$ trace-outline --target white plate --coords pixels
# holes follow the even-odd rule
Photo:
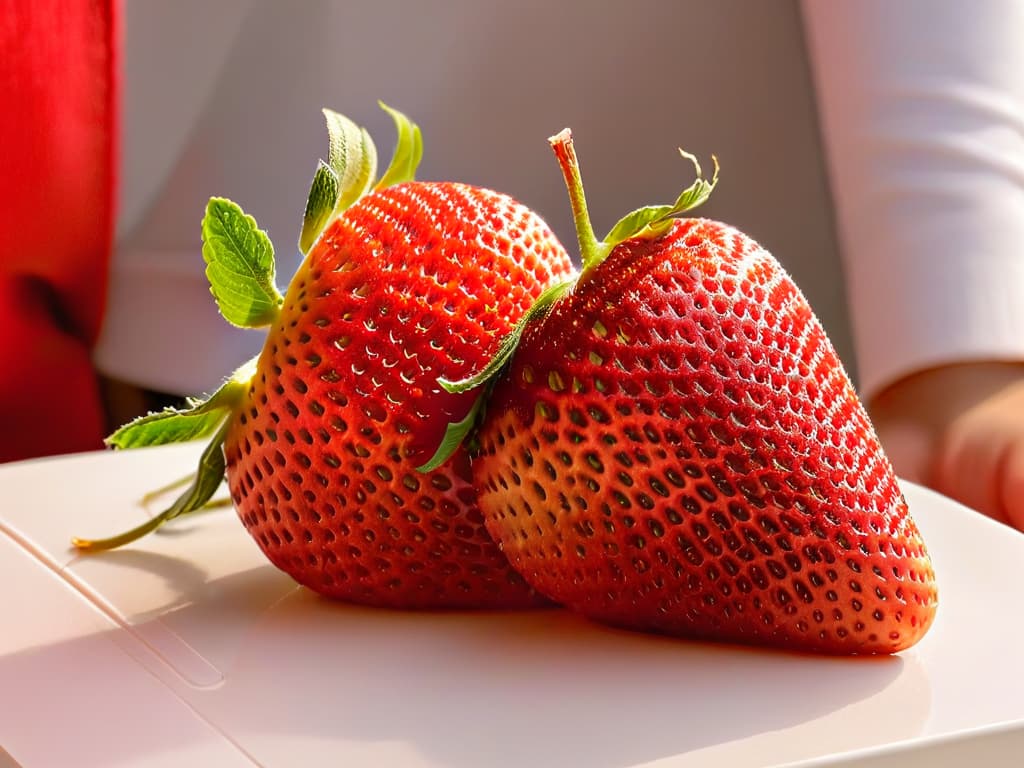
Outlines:
[[[660,766],[840,766],[953,765],[1018,766],[1024,763],[1024,602],[1020,594],[1024,536],[917,486],[906,484],[906,495],[934,559],[940,592],[938,619],[922,643],[898,656],[874,659],[835,659],[681,641],[602,628],[557,610],[522,613],[404,613],[355,607],[319,599],[267,565],[230,509],[185,520],[124,550],[80,558],[67,546],[70,535],[101,536],[135,525],[146,512],[136,503],[143,493],[191,471],[200,447],[188,446],[86,455],[0,466],[0,766],[288,766],[319,765],[475,768],[482,766]]]

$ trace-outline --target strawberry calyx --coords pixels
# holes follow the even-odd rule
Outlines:
[[[224,478],[225,462],[222,446],[231,417],[249,387],[257,365],[254,359],[244,364],[207,399],[187,399],[185,408],[168,408],[139,417],[118,429],[105,440],[106,444],[116,449],[129,449],[171,444],[212,437],[203,452],[189,486],[170,507],[131,530],[103,539],[72,538],[72,545],[83,551],[103,551],[127,544],[155,530],[169,520],[203,508],[211,498]],[[211,292],[223,317],[231,324],[244,328],[258,328],[276,322],[283,299],[275,284],[275,263],[273,246],[267,234],[233,201],[214,197],[208,202],[202,224],[202,251]]]
[[[326,108],[322,110],[326,121],[329,139],[328,161],[320,160],[309,191],[298,244],[301,252],[306,255],[329,224],[363,196],[372,190],[378,190],[414,179],[423,153],[422,135],[419,127],[403,114],[379,101],[380,107],[391,116],[396,126],[397,142],[389,165],[380,179],[375,181],[377,170],[377,152],[374,142],[367,131],[346,117]]]
[[[111,537],[103,539],[88,539],[72,537],[72,545],[82,551],[103,551],[113,549],[134,541],[154,531],[170,520],[185,514],[203,509],[223,480],[225,463],[222,446],[229,422],[225,418],[215,437],[208,445],[201,456],[198,468],[187,490],[167,509],[134,528]]]
[[[207,399],[189,399],[185,408],[170,408],[142,416],[116,430],[105,442],[114,449],[130,449],[210,438],[193,476],[185,480],[189,485],[170,507],[131,530],[103,539],[72,538],[72,545],[81,550],[94,552],[116,548],[141,538],[172,519],[207,507],[225,475],[226,463],[222,446],[232,417],[250,387],[257,365],[255,358],[242,366]],[[284,300],[275,283],[276,267],[274,247],[267,233],[235,202],[214,196],[208,201],[201,227],[206,277],[221,315],[231,324],[243,328],[263,328],[276,322]],[[391,162],[382,177],[377,181],[377,150],[368,132],[344,116],[324,108],[329,140],[328,161],[320,160],[309,190],[298,247],[306,254],[329,224],[368,192],[414,179],[423,151],[421,131],[406,115],[380,102],[380,107],[394,119],[398,136]]]
[[[578,161],[573,144],[571,131],[567,128],[548,139],[559,164],[568,191],[581,258],[582,268],[577,276],[543,291],[500,344],[497,352],[478,372],[460,380],[439,379],[438,384],[448,392],[459,393],[481,389],[469,413],[464,419],[449,424],[438,448],[429,461],[417,468],[424,473],[443,464],[468,437],[486,409],[486,403],[495,383],[515,353],[524,332],[531,323],[542,322],[554,304],[577,284],[592,278],[595,272],[616,247],[627,240],[659,238],[668,232],[675,218],[705,202],[717,184],[719,169],[717,158],[712,156],[714,171],[711,180],[705,179],[697,157],[679,148],[680,154],[692,163],[696,171],[696,180],[670,204],[640,207],[621,218],[601,241],[597,239],[589,215]]]
[[[225,460],[222,447],[232,414],[241,402],[255,371],[255,358],[244,365],[206,400],[190,400],[188,409],[169,408],[140,417],[115,431],[106,441],[109,446],[119,449],[137,448],[189,441],[213,435],[200,457],[197,469],[188,487],[167,509],[134,528],[111,537],[100,539],[72,538],[72,545],[80,550],[93,552],[113,549],[136,540],[160,527],[169,520],[204,508],[224,478]]]
[[[307,199],[299,241],[300,251],[304,254],[308,252],[319,235],[333,218],[348,208],[372,187],[377,171],[377,152],[374,142],[367,131],[346,117],[325,107],[322,111],[327,125],[329,144],[328,161],[319,160]]]
[[[439,446],[432,457],[416,469],[421,473],[429,472],[444,464],[466,439],[482,416],[491,390],[499,375],[513,355],[527,326],[543,317],[560,297],[576,283],[575,278],[551,286],[542,292],[512,330],[502,340],[496,353],[480,371],[466,378],[458,380],[449,380],[443,377],[438,379],[439,384],[448,392],[457,394],[484,387],[475,399],[468,413],[463,419],[448,424]]]
[[[719,169],[717,158],[712,156],[714,171],[711,181],[705,179],[699,162],[695,156],[679,148],[680,155],[692,163],[696,172],[695,182],[683,191],[672,204],[645,206],[632,211],[619,220],[602,240],[598,241],[594,233],[587,208],[580,170],[570,130],[566,128],[548,140],[559,164],[569,194],[582,262],[582,268],[579,279],[584,281],[602,263],[616,246],[628,240],[639,239],[658,239],[670,229],[673,219],[705,202],[717,184]]]
[[[345,116],[323,108],[329,139],[328,159],[319,161],[308,194],[299,241],[300,250],[305,254],[334,220],[367,193],[413,179],[422,156],[422,137],[419,127],[400,112],[380,102],[380,107],[393,118],[398,136],[391,162],[382,177],[376,182],[377,150],[368,132]],[[274,248],[267,234],[235,202],[214,196],[208,203],[202,225],[203,251],[207,277],[220,312],[229,323],[244,328],[257,328],[273,324],[284,299],[274,284],[275,268]]]

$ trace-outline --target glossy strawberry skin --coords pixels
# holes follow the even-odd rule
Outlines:
[[[699,219],[680,221],[661,239],[626,241],[525,334],[507,376],[498,382],[479,434],[481,451],[472,466],[488,528],[515,567],[542,593],[585,615],[620,626],[708,639],[836,653],[889,653],[913,645],[931,624],[937,602],[932,566],[889,464],[835,352],[803,296],[776,261],[753,241],[726,225]]]
[[[505,195],[459,184],[412,182],[377,191],[356,203],[322,235],[291,283],[277,324],[271,329],[246,401],[235,415],[225,442],[228,485],[241,520],[269,559],[303,585],[330,597],[390,607],[522,607],[543,601],[512,569],[484,528],[464,449],[439,469],[422,475],[415,468],[431,457],[449,421],[461,419],[471,408],[473,394],[452,395],[439,388],[437,378],[464,376],[481,365],[542,289],[571,275],[571,261],[546,225],[534,214]]]

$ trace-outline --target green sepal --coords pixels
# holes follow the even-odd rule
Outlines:
[[[498,374],[515,353],[526,327],[548,311],[551,305],[568,290],[573,286],[575,280],[568,280],[549,287],[541,293],[512,329],[502,340],[495,355],[475,374],[460,380],[451,380],[441,377],[437,381],[446,391],[457,394],[477,388],[487,383]]]
[[[422,136],[419,127],[400,112],[379,101],[380,107],[390,115],[394,121],[398,133],[396,146],[389,166],[374,188],[381,189],[401,183],[414,180],[417,169],[422,158],[423,148]]]
[[[227,321],[239,327],[254,328],[270,325],[276,320],[283,298],[276,288],[274,250],[267,234],[258,228],[254,218],[248,215],[235,203],[227,199],[214,197],[210,199],[202,222],[203,256],[206,265],[206,275],[220,311]]]
[[[169,409],[139,418],[115,432],[106,442],[121,449],[160,445],[194,439],[213,433],[212,437],[201,455],[196,472],[187,488],[168,509],[129,531],[104,539],[72,538],[73,545],[80,550],[99,551],[115,548],[136,540],[160,527],[164,523],[179,516],[204,508],[224,478],[225,466],[223,444],[231,422],[231,415],[240,404],[255,374],[258,358],[253,358],[238,368],[229,380],[204,402],[192,401],[192,408],[181,410]]]
[[[189,407],[183,409],[169,408],[142,416],[119,428],[105,440],[107,445],[117,449],[130,449],[184,442],[201,438],[211,434],[223,420],[239,403],[250,384],[255,371],[257,358],[253,358],[238,368],[229,379],[206,400],[190,399],[188,403]]]
[[[441,377],[437,381],[449,393],[458,394],[482,387],[483,391],[478,395],[470,412],[463,420],[449,424],[441,443],[432,458],[418,469],[422,472],[430,471],[440,466],[451,457],[470,433],[484,404],[487,400],[494,383],[514,354],[526,329],[531,323],[540,319],[560,297],[574,285],[575,280],[568,280],[549,287],[540,295],[507,335],[502,339],[494,356],[475,374],[460,380],[451,380]]]
[[[322,111],[326,121],[329,141],[328,162],[320,161],[309,192],[299,242],[301,252],[306,253],[333,218],[346,210],[372,188],[377,171],[377,150],[369,133],[348,118],[325,107]]]
[[[694,155],[679,149],[681,155],[692,162],[696,170],[697,178],[692,185],[682,192],[672,205],[646,206],[633,211],[618,221],[604,238],[600,245],[609,252],[617,245],[627,240],[637,238],[656,238],[666,233],[671,226],[671,219],[704,203],[712,192],[718,181],[719,167],[717,159],[713,155],[714,169],[713,178],[709,181],[704,178],[699,162]]]
[[[225,419],[214,437],[205,449],[200,458],[195,476],[187,490],[167,509],[136,527],[117,535],[103,539],[85,539],[76,537],[72,538],[72,545],[82,551],[94,552],[110,550],[132,542],[154,531],[170,520],[203,508],[213,495],[223,480],[226,467],[225,458],[222,446],[230,421]]]
[[[118,449],[130,449],[185,442],[202,438],[212,434],[244,393],[245,385],[232,379],[223,385],[206,401],[189,401],[189,407],[184,409],[168,408],[139,417],[118,429],[105,440],[106,445]]]
[[[322,160],[320,160],[312,182],[307,200],[299,242],[300,252],[306,254],[328,222],[338,200],[340,186],[338,177],[334,170]]]
[[[377,151],[374,143],[368,132],[345,116],[326,108],[322,110],[326,120],[329,138],[328,164],[335,173],[339,181],[339,193],[334,210],[337,213],[345,210],[372,188],[377,170]]]
[[[457,451],[476,424],[486,400],[486,392],[477,395],[468,414],[462,420],[448,424],[441,442],[434,454],[426,463],[417,467],[417,471],[424,473],[432,471],[442,465]]]
[[[582,270],[577,277],[551,287],[542,292],[509,334],[502,340],[496,353],[478,373],[457,381],[439,378],[438,382],[447,392],[460,393],[479,387],[485,388],[476,401],[470,417],[449,425],[441,445],[429,462],[421,467],[423,471],[439,466],[452,455],[472,429],[478,412],[489,397],[496,380],[515,353],[527,325],[547,315],[552,304],[577,283],[591,277],[616,246],[627,240],[639,237],[655,238],[667,233],[674,217],[705,202],[717,184],[719,169],[717,158],[713,156],[714,172],[711,181],[706,180],[696,156],[679,149],[680,154],[694,164],[697,177],[694,183],[680,194],[673,204],[640,208],[622,218],[602,241],[597,240],[590,221],[578,162],[573,145],[571,131],[565,129],[548,139],[560,166],[570,199],[582,260]]]

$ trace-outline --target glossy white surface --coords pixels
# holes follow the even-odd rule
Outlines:
[[[934,558],[942,602],[935,626],[918,646],[894,658],[834,659],[680,641],[603,628],[556,610],[521,613],[400,613],[327,602],[296,586],[266,563],[230,510],[202,514],[120,551],[80,558],[67,547],[70,535],[103,535],[130,527],[146,513],[136,502],[144,492],[188,473],[199,449],[193,445],[116,454],[91,454],[0,467],[0,724],[0,748],[21,766],[315,765],[441,767],[587,765],[595,768],[721,766],[962,765],[967,758],[987,766],[1019,766],[1024,752],[1024,617],[1016,574],[1024,557],[1024,537],[923,489],[907,485],[907,496]]]

